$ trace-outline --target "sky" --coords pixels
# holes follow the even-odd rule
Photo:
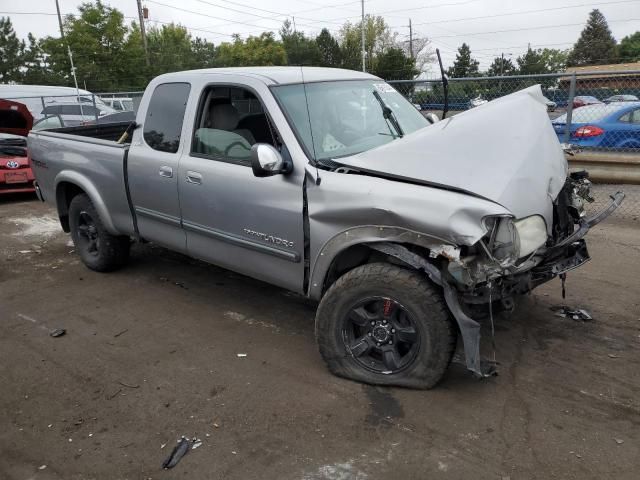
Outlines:
[[[527,49],[528,43],[533,48],[570,48],[578,37],[591,10],[597,7],[605,16],[616,40],[640,30],[640,0],[604,0],[600,2],[584,0],[538,0],[534,1],[500,0],[380,0],[364,0],[365,13],[383,16],[400,40],[408,39],[410,18],[412,23],[414,36],[430,38],[432,48],[440,48],[445,68],[453,62],[457,48],[464,42],[470,45],[473,56],[480,61],[480,69],[486,69],[494,57],[502,54],[514,60]],[[186,26],[194,36],[200,36],[216,44],[230,40],[232,34],[237,33],[244,37],[269,30],[277,32],[286,18],[294,19],[297,29],[315,37],[324,26],[336,35],[344,21],[358,22],[361,14],[360,0],[272,0],[268,1],[244,0],[143,0],[143,5],[149,9],[149,25],[173,22]],[[30,31],[38,37],[59,34],[54,0],[28,0],[21,2],[0,0],[0,15],[9,16],[18,35],[24,39]],[[137,18],[136,0],[104,0],[103,2],[123,12],[129,22]],[[76,13],[79,0],[59,0],[62,14]],[[437,75],[436,65],[431,65],[430,74]]]

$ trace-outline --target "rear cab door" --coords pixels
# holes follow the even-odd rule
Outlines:
[[[257,143],[270,143],[287,156],[290,152],[289,148],[299,149],[282,113],[264,81],[249,76],[222,74],[210,74],[200,76],[199,94],[192,94],[193,109],[190,107],[189,126],[190,146],[186,143],[179,167],[178,180],[183,227],[187,237],[187,251],[189,255],[294,291],[303,292],[304,274],[303,190],[305,170],[300,156],[292,154],[293,172],[259,179],[253,175],[250,159],[251,146]]]
[[[145,95],[141,104],[137,121],[141,126],[134,131],[127,161],[128,181],[132,204],[137,220],[138,230],[141,237],[180,252],[186,252],[186,237],[181,225],[181,217],[178,193],[178,169],[181,149],[188,140],[183,134],[185,112],[192,86],[187,82],[170,81],[164,82],[160,79],[153,82],[149,87],[150,95]]]

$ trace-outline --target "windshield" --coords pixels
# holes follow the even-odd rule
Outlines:
[[[387,143],[429,125],[427,121],[417,109],[392,87],[383,81],[369,80],[365,81],[346,81],[322,82],[306,84],[307,99],[305,99],[305,85],[299,84],[274,87],[273,91],[288,117],[290,122],[312,158],[319,161],[342,157],[362,152]],[[385,115],[385,106],[389,109]]]

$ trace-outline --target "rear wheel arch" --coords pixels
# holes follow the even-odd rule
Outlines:
[[[119,234],[113,223],[111,216],[100,194],[92,182],[86,177],[80,173],[71,171],[63,171],[58,174],[55,184],[56,202],[59,217],[62,227],[65,232],[69,232],[69,207],[73,198],[79,194],[85,194],[89,197],[98,213],[104,226],[108,232],[115,235]]]

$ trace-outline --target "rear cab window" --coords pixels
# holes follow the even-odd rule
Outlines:
[[[143,131],[144,140],[152,149],[170,153],[176,153],[179,147],[186,106],[190,90],[190,83],[166,83],[158,85],[153,91],[146,115]]]

